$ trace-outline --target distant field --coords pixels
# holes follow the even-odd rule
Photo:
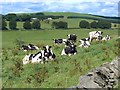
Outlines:
[[[69,30],[71,29],[66,30],[62,29],[64,30],[58,29],[60,30],[32,30],[16,31],[3,31],[2,34],[2,40],[3,40],[2,44],[4,48],[9,47],[9,48],[12,47],[16,46],[14,44],[14,43],[16,39],[21,39],[28,43],[33,43],[40,44],[38,43],[43,44],[53,44],[52,39],[57,38],[67,38],[67,36],[66,35],[71,33],[75,33],[78,37],[78,39],[85,38],[83,37],[88,37],[88,33],[91,31],[95,30],[95,29],[73,29]],[[104,35],[108,34],[111,35],[112,37],[116,37],[118,34],[117,35],[118,31],[119,30],[106,30],[96,29],[98,30],[100,30],[104,32],[103,36]]]

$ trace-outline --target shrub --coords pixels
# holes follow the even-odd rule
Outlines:
[[[31,23],[28,21],[27,21],[23,23],[23,28],[26,29],[31,29]]]
[[[5,30],[7,30],[6,25],[7,27],[7,24],[5,20],[3,18],[2,20],[2,24],[0,24],[0,29]]]
[[[37,20],[32,23],[32,28],[35,29],[40,29],[41,25],[39,20]]]
[[[9,21],[9,28],[14,30],[18,28],[16,28],[17,26],[17,22],[16,21],[12,19],[12,20]]]
[[[98,27],[102,29],[110,29],[111,27],[111,23],[109,21],[105,20],[99,20],[98,23]]]
[[[96,28],[94,29],[98,28],[98,23],[95,21],[94,21],[90,23],[90,27],[92,28]]]
[[[87,20],[83,20],[79,23],[79,27],[82,28],[90,28],[89,22],[85,21]]]
[[[53,22],[52,24],[52,28],[59,29],[59,28],[66,29],[68,26],[67,22],[60,21],[58,22]]]

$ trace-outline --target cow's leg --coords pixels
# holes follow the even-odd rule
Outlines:
[[[68,55],[69,56],[71,56],[70,52]]]
[[[66,55],[65,50],[63,48],[61,55]]]

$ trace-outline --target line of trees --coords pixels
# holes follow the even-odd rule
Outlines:
[[[41,25],[39,20],[35,20],[37,21],[33,21],[32,23],[29,21],[25,21],[23,24],[23,28],[26,29],[41,29]],[[10,20],[9,23],[9,29],[14,30],[18,30],[17,26],[17,22],[13,19],[14,20]],[[4,30],[8,30],[7,26],[7,22],[3,19],[2,22],[2,26],[0,26],[0,29]]]
[[[79,22],[79,27],[81,28],[85,28],[90,29],[91,28],[98,29],[96,28],[106,29],[110,29],[111,27],[111,23],[108,21],[103,20],[95,21],[94,21],[90,23],[88,21],[84,20],[83,20]],[[31,23],[30,21],[25,21],[23,24],[23,28],[26,29],[41,29],[41,25],[39,20],[36,20]],[[51,25],[53,29],[67,29],[68,27],[68,23],[66,22],[60,21],[56,22],[58,21],[56,21],[52,22],[52,25]],[[11,19],[8,24],[9,24],[9,29],[14,30],[18,30],[17,27],[17,21],[13,19]],[[7,24],[5,20],[3,18],[2,23],[1,29],[3,30],[7,30]]]
[[[18,21],[31,21],[31,18],[36,18],[40,20],[43,20],[49,18],[56,19],[63,18],[65,17],[61,15],[57,16],[59,15],[55,16],[51,15],[44,15],[46,14],[39,12],[41,13],[37,13],[25,14],[18,14],[10,13],[6,15],[2,15],[2,18],[7,20],[8,21],[15,19],[13,20]]]
[[[96,28],[106,29],[110,29],[111,27],[111,23],[108,21],[104,20],[94,21],[90,23],[88,21],[84,20],[82,20],[79,24],[80,29],[81,28],[85,28],[90,29],[91,28],[98,29]]]

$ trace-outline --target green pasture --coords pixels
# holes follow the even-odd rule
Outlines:
[[[1,32],[2,34],[2,47],[5,48],[10,47],[8,48],[16,46],[15,45],[15,43],[14,43],[16,39],[20,39],[26,42],[27,43],[43,44],[51,44],[49,45],[53,44],[53,43],[52,39],[59,38],[67,38],[67,34],[69,34],[73,33],[77,35],[78,36],[78,40],[82,38],[88,37],[88,33],[91,31],[95,30],[97,29],[67,29],[69,30],[65,29],[61,29],[57,30],[26,30],[20,31],[22,30],[16,31],[5,31]],[[113,37],[117,37],[118,33],[118,30],[104,30],[98,29],[96,30],[100,30],[104,32],[103,35],[104,37],[107,34],[111,35]]]
[[[25,30],[13,31],[15,30],[9,31],[2,31],[2,42],[3,53],[2,62],[2,70],[3,78],[2,76],[3,81],[2,83],[4,88],[65,88],[77,85],[80,75],[84,75],[92,69],[96,67],[98,67],[103,63],[112,61],[118,54],[118,45],[117,41],[118,35],[118,30],[105,30],[97,29],[95,30],[100,30],[104,32],[103,35],[104,37],[107,33],[108,34],[113,38],[109,41],[105,42],[98,42],[94,41],[91,43],[91,47],[87,48],[83,48],[77,47],[78,53],[76,55],[72,56],[60,56],[61,52],[64,47],[64,45],[55,45],[52,40],[52,39],[57,38],[67,38],[66,34],[70,34],[74,33],[78,36],[77,41],[77,46],[81,43],[78,42],[79,39],[87,37],[89,32],[94,30],[96,29],[70,29],[64,30],[58,29],[60,30]],[[43,45],[51,45],[54,53],[56,54],[56,58],[55,61],[49,61],[48,63],[42,64],[34,64],[22,65],[22,61],[23,57],[27,54],[33,53],[33,54],[38,52],[40,50],[36,51],[32,51],[24,52],[17,49],[16,44],[16,39],[23,40],[26,44],[31,43],[32,43],[39,46],[41,50]]]

